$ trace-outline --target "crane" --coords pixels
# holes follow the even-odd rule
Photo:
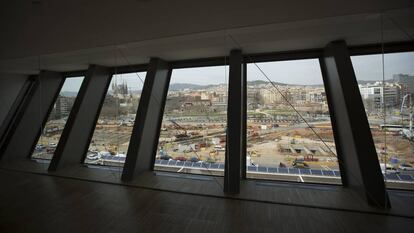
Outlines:
[[[180,133],[176,135],[176,138],[180,138],[179,139],[188,137],[187,130],[180,125],[178,123],[171,119],[167,120],[170,121],[175,127],[177,131],[180,130],[184,131],[184,133]]]
[[[402,129],[401,133],[407,138],[411,140],[412,140],[414,136],[413,133],[412,126],[413,128],[413,119],[412,121],[413,116],[412,112],[410,112],[409,117],[409,129],[404,129],[403,124],[403,111],[405,102],[408,96],[409,98],[410,96],[410,106],[411,104],[411,94],[406,94],[403,98],[401,105],[401,109],[400,110],[402,125]]]

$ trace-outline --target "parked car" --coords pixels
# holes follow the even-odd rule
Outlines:
[[[36,145],[35,149],[36,151],[40,151],[46,148],[45,147],[45,146],[41,144],[37,144],[39,145]]]
[[[164,155],[166,154],[162,155],[159,157],[159,159],[164,160],[168,160],[172,159],[172,157],[168,155]]]
[[[102,157],[112,156],[110,155],[112,154],[108,151],[101,151],[100,153],[99,151],[99,156]]]
[[[405,171],[414,171],[414,167],[412,165],[405,163],[399,165],[399,169]]]
[[[178,156],[180,157],[175,157],[174,160],[181,161],[187,161],[187,158],[186,158],[182,156]]]
[[[99,159],[99,157],[98,153],[94,153],[87,155],[87,159],[91,160],[95,160]]]
[[[200,160],[196,157],[191,157],[189,161],[194,162],[199,162]]]
[[[399,173],[399,171],[394,167],[389,164],[380,163],[380,168],[381,166],[382,173]]]
[[[47,148],[46,152],[48,153],[46,154],[54,154],[55,150],[55,148]]]

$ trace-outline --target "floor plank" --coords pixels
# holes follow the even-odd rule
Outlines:
[[[40,175],[0,170],[0,184],[2,188],[0,194],[0,232],[4,233],[13,232],[181,232],[312,232],[405,232],[413,226],[414,222],[413,218],[394,217],[372,214],[272,204],[258,202],[182,194],[85,181]]]

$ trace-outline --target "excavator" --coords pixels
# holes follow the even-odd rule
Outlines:
[[[112,155],[116,155],[118,150],[118,147],[114,145],[110,144],[107,146],[105,146],[105,149]]]
[[[249,150],[247,151],[248,155],[250,155],[252,157],[260,157],[260,155],[257,151],[253,149],[254,150]]]
[[[212,149],[211,151],[210,149],[209,156],[211,157],[215,159],[216,159],[217,154],[218,156],[218,151],[216,149]]]

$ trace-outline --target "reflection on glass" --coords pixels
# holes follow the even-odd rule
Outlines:
[[[247,177],[252,178],[296,181],[303,182],[340,183],[340,176],[329,112],[319,64],[317,59],[304,60],[258,63],[257,65],[263,70],[273,83],[269,82],[254,64],[247,64],[247,173]],[[307,125],[302,117],[307,121]]]
[[[146,72],[140,73],[119,74],[113,76],[102,107],[95,129],[85,160],[87,164],[115,166],[123,166],[126,156],[138,106]]]
[[[40,137],[35,147],[35,149],[32,155],[32,158],[37,159],[51,159],[54,153],[64,128],[70,112],[72,108],[81,85],[84,77],[75,77],[73,78],[66,78],[61,90],[57,98],[53,108],[43,129]]]
[[[216,67],[177,69],[173,70],[165,107],[158,147],[157,157],[155,165],[155,169],[175,172],[204,174],[207,175],[223,175],[226,143],[227,106],[228,88],[227,83],[226,66],[218,66]]]
[[[353,56],[352,60],[365,110],[367,115],[381,168],[383,173],[388,187],[395,188],[414,188],[414,144],[413,140],[414,132],[412,128],[413,115],[414,73],[414,52],[386,54],[384,54],[384,77],[383,79],[382,54],[359,56]]]

